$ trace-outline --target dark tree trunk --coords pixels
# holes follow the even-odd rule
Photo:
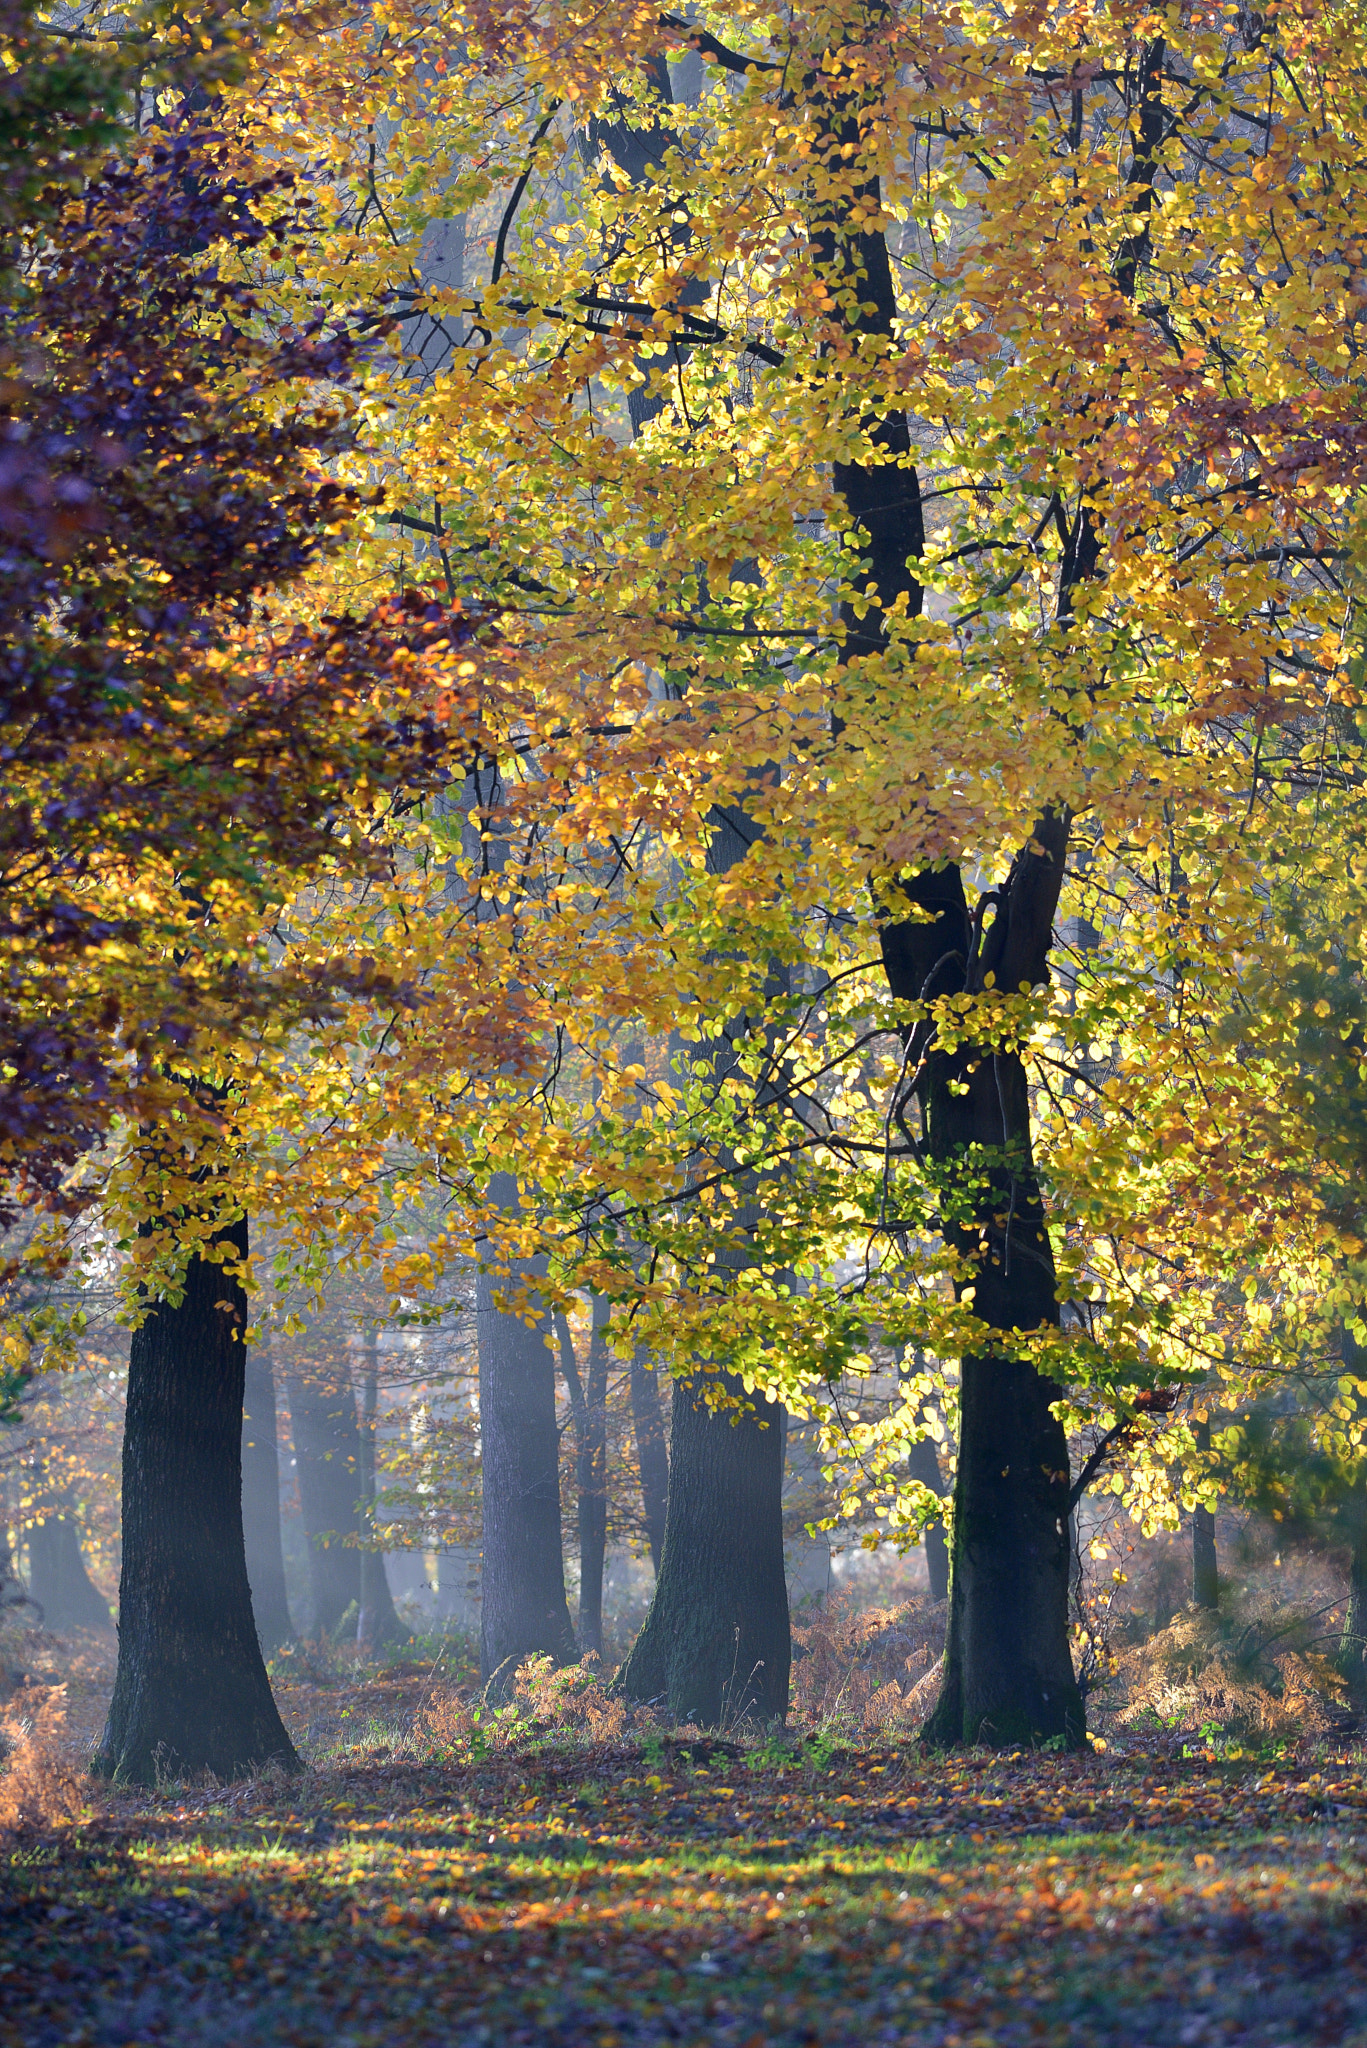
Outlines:
[[[742,1716],[778,1720],[787,1712],[791,1649],[782,1535],[783,1436],[778,1407],[761,1401],[733,1420],[733,1412],[711,1410],[702,1398],[707,1382],[675,1383],[671,1435],[671,1476],[660,1574],[650,1613],[617,1683],[634,1699],[664,1701],[672,1719],[710,1726],[729,1724]],[[711,1383],[743,1401],[747,1400],[740,1380],[724,1374]]]
[[[42,1625],[56,1633],[68,1628],[88,1628],[108,1631],[112,1625],[108,1606],[89,1576],[82,1551],[78,1523],[63,1514],[55,1514],[31,1526],[27,1533],[30,1566],[29,1590],[42,1612]]]
[[[988,1337],[980,1351],[963,1359],[945,1685],[925,1733],[939,1743],[1010,1743],[1057,1736],[1079,1744],[1085,1735],[1082,1700],[1074,1679],[1068,1633],[1069,1463],[1063,1427],[1049,1410],[1061,1389]],[[963,1265],[957,1290],[973,1289],[973,1312],[988,1333],[1030,1332],[1058,1325],[1054,1260],[1032,1155],[1026,1075],[1019,1057],[967,1044],[945,1053],[920,1025],[908,1061],[923,1076],[919,1085],[927,1151],[953,1193],[941,1228]],[[930,915],[926,922],[885,924],[881,941],[890,988],[896,996],[923,999],[930,986],[1032,987],[1047,976],[1047,953],[1066,843],[1067,820],[1050,813],[1037,825],[1033,847],[1017,857],[990,929],[977,949],[958,869],[947,868],[905,883],[906,896]]]
[[[375,1438],[378,1403],[378,1349],[373,1335],[367,1343],[364,1366],[360,1445],[362,1519],[365,1542],[360,1554],[360,1591],[357,1638],[359,1644],[375,1650],[397,1640],[405,1633],[395,1610],[384,1561],[375,1536],[376,1471]]]
[[[270,1353],[255,1347],[247,1353],[242,1438],[242,1509],[247,1567],[257,1634],[264,1655],[268,1656],[295,1635],[288,1605],[282,1547],[276,1394]]]
[[[492,1698],[508,1697],[519,1665],[528,1657],[545,1653],[561,1665],[575,1661],[576,1649],[564,1586],[554,1356],[545,1343],[548,1324],[544,1316],[529,1328],[520,1315],[501,1311],[495,1295],[536,1277],[534,1268],[521,1267],[505,1282],[481,1272],[477,1300],[483,1519],[481,1671]],[[513,1177],[500,1173],[493,1182],[494,1199],[511,1209],[519,1199]]]
[[[1020,1058],[970,1040],[946,1051],[928,1018],[910,1032],[906,1070],[921,1110],[927,1156],[945,1186],[941,1234],[961,1261],[960,1296],[972,1288],[974,1313],[985,1328],[980,1350],[961,1361],[961,1432],[954,1501],[949,1626],[943,1692],[925,1733],[944,1744],[1060,1737],[1080,1745],[1086,1729],[1068,1641],[1068,1459],[1064,1431],[1049,1410],[1061,1390],[1012,1353],[1011,1335],[1058,1326],[1054,1265],[1032,1153],[1028,1088]],[[970,915],[959,865],[879,877],[883,953],[890,991],[908,1001],[1044,985],[1071,821],[1044,791],[1038,823],[1004,879]],[[924,593],[915,566],[923,551],[923,516],[907,416],[882,413],[863,422],[878,458],[835,466],[833,480],[850,513],[848,581],[855,595],[841,606],[846,660],[886,653],[888,638],[881,612],[900,598],[910,618],[921,614]],[[812,248],[846,310],[844,344],[881,350],[899,345],[896,289],[885,236],[854,224],[853,213],[881,207],[878,180],[869,177],[848,194],[814,207]],[[1100,536],[1085,500],[1065,531],[1056,606],[1060,624],[1072,618],[1075,592],[1097,569]],[[1134,177],[1163,134],[1161,41],[1147,47],[1135,76],[1142,116]],[[858,148],[870,109],[834,66],[825,120],[828,144]],[[864,14],[871,41],[879,34],[880,9],[874,0]],[[1131,256],[1121,289],[1132,292],[1136,265]]]
[[[938,1520],[925,1527],[922,1538],[927,1564],[931,1599],[937,1602],[947,1600],[949,1587],[949,1552],[943,1521]],[[908,1463],[909,1474],[915,1480],[926,1486],[939,1497],[943,1497],[945,1487],[934,1443],[929,1437],[923,1438],[911,1447]]]
[[[657,1374],[639,1351],[632,1358],[630,1370],[630,1393],[643,1514],[653,1567],[658,1581],[663,1549],[669,1479],[665,1426]]]
[[[1220,1591],[1216,1539],[1216,1518],[1212,1510],[1199,1506],[1193,1510],[1192,1526],[1193,1601],[1199,1609],[1218,1612],[1220,1603]],[[1203,1452],[1210,1451],[1210,1425],[1208,1420],[1197,1424],[1195,1434],[1197,1448]]]
[[[1367,1462],[1354,1473],[1341,1514],[1341,1524],[1348,1543],[1348,1595],[1338,1660],[1356,1707],[1367,1707]],[[1348,1372],[1356,1379],[1367,1377],[1367,1350],[1346,1327],[1342,1330],[1341,1355]],[[1355,1409],[1361,1417],[1361,1397],[1353,1396]]]
[[[359,1614],[361,1598],[360,1443],[354,1395],[349,1373],[336,1364],[319,1362],[304,1373],[290,1375],[287,1385],[303,1523],[308,1538],[310,1579],[314,1600],[314,1627],[319,1634],[332,1635],[353,1606]]]
[[[293,1771],[299,1764],[271,1694],[253,1619],[241,1517],[241,1451],[247,1307],[244,1289],[225,1268],[196,1256],[189,1263],[180,1305],[159,1301],[131,1339],[123,1457],[123,1537],[118,1666],[108,1720],[94,1768],[121,1782],[149,1783],[208,1770],[223,1780],[250,1774],[273,1762]],[[245,1218],[220,1237],[240,1257],[247,1255]]]

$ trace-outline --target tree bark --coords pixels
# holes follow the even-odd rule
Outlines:
[[[332,1635],[353,1605],[359,1613],[361,1599],[360,1504],[361,1489],[360,1444],[354,1395],[349,1373],[332,1361],[312,1364],[307,1372],[290,1374],[287,1383],[302,1514],[308,1540],[310,1579],[314,1600],[314,1628],[319,1635]]]
[[[360,1553],[360,1587],[357,1640],[360,1645],[375,1650],[399,1639],[405,1633],[395,1610],[382,1552],[377,1546],[375,1535],[376,1477],[375,1438],[378,1403],[378,1348],[374,1333],[369,1334],[365,1351],[360,1438],[361,1513],[363,1544]]]
[[[704,1726],[728,1725],[741,1718],[782,1719],[788,1710],[791,1645],[781,1517],[783,1438],[777,1404],[749,1403],[740,1380],[725,1374],[715,1381],[727,1395],[747,1403],[740,1415],[709,1409],[703,1398],[707,1380],[700,1374],[693,1382],[675,1382],[671,1437],[671,1475],[660,1573],[650,1613],[617,1683],[630,1698],[665,1702],[671,1718]]]
[[[593,1296],[588,1369],[581,1375],[567,1318],[557,1313],[556,1322],[563,1370],[569,1392],[575,1433],[577,1510],[580,1568],[578,1639],[581,1654],[603,1655],[602,1606],[608,1507],[607,1480],[607,1394],[610,1357],[607,1338],[612,1303],[603,1296]]]
[[[924,1528],[922,1542],[926,1557],[931,1598],[937,1602],[947,1600],[949,1590],[949,1551],[943,1521],[938,1520]],[[944,1484],[934,1443],[930,1438],[923,1438],[912,1446],[908,1460],[909,1475],[942,1498],[944,1493]]]
[[[643,1514],[652,1563],[658,1581],[662,1558],[669,1483],[668,1455],[665,1438],[665,1427],[657,1375],[638,1350],[633,1356],[630,1368],[630,1393]]]
[[[545,1341],[548,1324],[544,1315],[532,1326],[496,1305],[497,1292],[536,1277],[535,1265],[517,1268],[504,1283],[481,1271],[478,1282],[477,1304],[483,1515],[481,1670],[490,1698],[508,1697],[519,1665],[531,1655],[546,1654],[562,1665],[575,1661],[576,1649],[564,1585],[554,1358]],[[518,1201],[516,1182],[510,1174],[498,1174],[492,1185],[495,1200],[510,1208]]]
[[[108,1720],[93,1768],[118,1782],[150,1783],[209,1770],[223,1780],[249,1775],[272,1763],[294,1771],[299,1763],[271,1694],[253,1619],[241,1514],[241,1444],[245,1367],[246,1294],[238,1277],[197,1255],[188,1266],[181,1303],[158,1302],[131,1338],[123,1459],[123,1537],[118,1666]],[[245,1218],[219,1235],[238,1259],[247,1255]]]
[[[736,1424],[728,1413],[717,1414],[676,1383],[667,1478],[662,1434],[654,1433],[647,1373],[633,1365],[631,1388],[640,1450],[645,1416],[649,1453],[641,1458],[642,1488],[657,1580],[649,1617],[618,1683],[638,1698],[666,1691],[673,1707],[686,1691],[704,1719],[713,1723],[725,1713],[757,1711],[768,1717],[786,1713],[791,1650],[782,1540],[782,1434],[775,1420],[765,1431],[751,1415]],[[590,137],[637,186],[651,184],[679,136],[665,120],[654,129],[600,119],[591,124]],[[741,805],[730,805],[713,810],[709,867],[724,873],[743,858],[759,834]],[[668,355],[640,358],[654,388],[634,388],[628,401],[633,431],[638,434],[667,408],[663,370],[688,360],[687,344],[672,343]],[[647,71],[662,110],[673,104],[668,63],[656,55]],[[708,297],[707,280],[692,276],[680,294],[683,305],[701,305]],[[669,233],[680,252],[689,243],[691,230],[675,211]],[[708,1527],[696,1521],[695,1504],[706,1499]],[[663,1534],[653,1536],[664,1494]],[[696,1652],[705,1660],[695,1676],[689,1671]],[[718,1524],[731,1532],[730,1543],[718,1541]],[[728,1057],[725,1039],[715,1049],[722,1062]],[[722,1384],[736,1391],[740,1383],[724,1377]]]
[[[1019,1056],[969,1042],[945,1051],[929,1019],[908,1035],[908,1094],[920,1102],[926,1156],[943,1183],[942,1236],[963,1263],[957,1289],[986,1330],[979,1351],[961,1360],[961,1432],[954,1502],[950,1614],[943,1692],[924,1733],[941,1744],[1085,1738],[1083,1702],[1073,1675],[1068,1635],[1068,1457],[1063,1428],[1050,1411],[1061,1390],[1038,1374],[1010,1339],[1058,1324],[1053,1255],[1032,1151],[1027,1077]],[[911,1002],[1047,984],[1052,928],[1067,855],[1070,819],[1043,791],[1038,822],[1001,885],[969,912],[961,867],[953,859],[930,871],[883,877],[881,944],[890,992]],[[924,594],[915,566],[924,550],[924,523],[908,417],[890,410],[864,421],[874,458],[835,466],[833,479],[850,515],[848,580],[854,595],[841,606],[846,661],[888,652],[886,610],[902,598],[908,618],[921,614]],[[837,204],[826,198],[813,206],[812,248],[844,308],[845,343],[880,355],[899,346],[896,285],[883,229],[854,224],[882,211],[879,180],[868,176]],[[1056,604],[1060,623],[1072,618],[1075,591],[1098,567],[1100,537],[1082,498],[1066,531]],[[835,66],[817,159],[861,148],[862,88],[843,89]],[[1148,46],[1136,74],[1141,114],[1135,177],[1152,158],[1163,133],[1160,42]],[[871,0],[864,17],[870,40],[877,36],[882,10]],[[1132,294],[1136,265],[1132,259],[1121,288]],[[914,652],[907,650],[908,687],[914,687]]]
[[[1339,1660],[1354,1701],[1360,1706],[1367,1702],[1367,1472],[1361,1472],[1353,1483],[1346,1517],[1350,1542],[1348,1597],[1340,1646]]]
[[[67,1628],[90,1628],[108,1631],[112,1625],[108,1606],[90,1578],[84,1560],[77,1521],[60,1512],[30,1526],[27,1535],[29,1555],[29,1591],[42,1612],[42,1625],[56,1633]]]
[[[972,1292],[973,1313],[986,1331],[982,1349],[961,1361],[961,1419],[953,1514],[949,1625],[944,1686],[924,1733],[940,1744],[1085,1739],[1084,1705],[1073,1674],[1068,1632],[1069,1464],[1064,1429],[1050,1409],[1062,1391],[1001,1338],[1058,1325],[1054,1260],[1031,1150],[1026,1072],[1018,1056],[964,1045],[945,1053],[927,1034],[909,1062],[918,1069],[927,1154],[950,1188],[941,1230],[962,1263],[957,1294]],[[977,985],[1013,989],[1043,978],[1067,821],[1048,816],[1036,827],[1035,846],[1019,856],[982,949]],[[952,986],[964,986],[974,947],[959,871],[949,868],[913,879],[905,893],[932,914],[929,922],[886,925],[881,938],[892,993],[918,1001],[947,958],[960,964]]]
[[[286,1590],[281,1529],[277,1404],[271,1357],[265,1349],[252,1348],[246,1357],[242,1447],[242,1509],[247,1567],[258,1639],[266,1657],[295,1636]]]
[[[787,1716],[792,1639],[783,1544],[784,1433],[780,1406],[750,1401],[739,1378],[722,1372],[714,1383],[745,1407],[714,1409],[702,1399],[709,1374],[675,1382],[672,1413],[669,1482],[662,1553],[650,1613],[617,1683],[624,1692],[639,1699],[666,1698],[674,1715],[711,1726],[745,1716],[769,1720]],[[707,863],[714,873],[728,873],[744,858],[758,833],[741,806],[714,808]],[[734,1063],[730,1038],[724,1032],[709,1053],[719,1080]],[[743,1231],[758,1223],[757,1212],[742,1206],[735,1219]],[[719,1263],[743,1261],[744,1251],[733,1248]]]
[[[1200,1610],[1219,1612],[1220,1592],[1216,1539],[1216,1520],[1214,1511],[1198,1505],[1193,1511],[1192,1526],[1193,1602]],[[1211,1439],[1209,1420],[1196,1424],[1195,1435],[1198,1450],[1209,1452]]]

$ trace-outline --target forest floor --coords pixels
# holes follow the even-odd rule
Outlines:
[[[1276,1742],[1259,1753],[1167,1731],[1127,1736],[1078,1758],[1033,1752],[932,1757],[910,1737],[842,1739],[829,1729],[730,1743],[691,1731],[611,1726],[614,1716],[556,1729],[525,1706],[491,1722],[453,1693],[433,1701],[431,1667],[278,1677],[284,1710],[309,1759],[302,1777],[97,1795],[87,1782],[65,1824],[19,1829],[0,1846],[0,2041],[10,2048],[86,2043],[113,2048],[370,2048],[626,2048],[913,2043],[931,2048],[1050,2043],[1215,2048],[1215,2044],[1367,2044],[1367,1758],[1355,1738]],[[97,1723],[104,1675],[97,1656],[69,1675],[70,1730],[83,1741]]]

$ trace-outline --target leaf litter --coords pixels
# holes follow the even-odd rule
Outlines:
[[[467,1695],[430,1697],[404,1727],[371,1717],[363,1733],[319,1751],[303,1777],[93,1795],[79,1811],[15,1822],[0,1854],[0,2040],[6,2048],[196,2046],[531,2048],[899,2044],[970,2048],[1045,2042],[1198,2048],[1211,2044],[1367,2043],[1367,1770],[1360,1746],[1305,1743],[1256,1756],[1157,1732],[1076,1757],[1030,1752],[934,1756],[909,1737],[846,1741],[831,1732],[756,1735],[621,1724],[594,1673],[531,1673],[515,1706],[495,1715]],[[359,1673],[347,1696],[363,1720],[367,1687]],[[377,1707],[394,1708],[393,1676],[376,1682]]]

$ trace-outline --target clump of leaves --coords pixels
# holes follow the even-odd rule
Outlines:
[[[792,1684],[792,1716],[797,1722],[874,1733],[918,1727],[928,1711],[927,1681],[933,1689],[944,1645],[946,1607],[921,1598],[894,1607],[856,1612],[846,1600],[836,1599],[804,1626],[792,1629],[796,1648]]]
[[[65,1718],[65,1687],[25,1688],[0,1721],[6,1752],[6,1769],[0,1779],[0,1838],[41,1833],[72,1823],[79,1815],[85,1802],[79,1779],[62,1753],[61,1740]]]
[[[586,1731],[594,1742],[609,1742],[624,1730],[627,1709],[623,1700],[611,1696],[604,1685],[598,1658],[591,1652],[579,1664],[557,1669],[548,1655],[530,1658],[519,1668],[513,1698],[528,1718],[540,1729]]]
[[[1269,1605],[1234,1629],[1217,1613],[1190,1610],[1145,1642],[1120,1653],[1117,1676],[1127,1698],[1117,1717],[1123,1727],[1144,1727],[1156,1720],[1170,1728],[1194,1731],[1216,1728],[1226,1735],[1268,1737],[1323,1732],[1343,1722],[1344,1683],[1330,1659],[1315,1649],[1313,1620]]]

